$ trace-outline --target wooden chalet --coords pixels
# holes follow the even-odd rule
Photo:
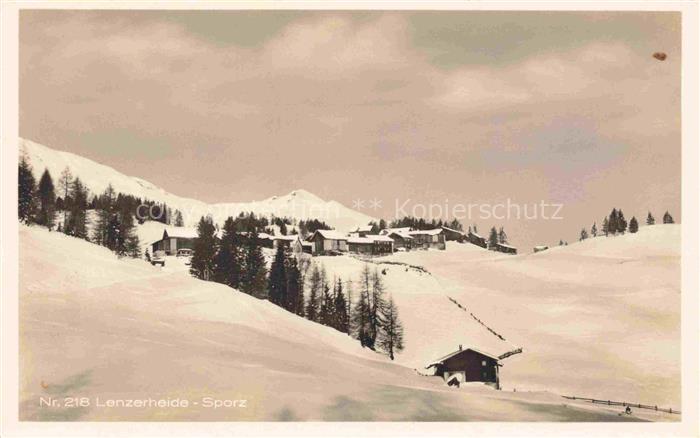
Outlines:
[[[410,250],[413,246],[413,237],[406,232],[400,231],[391,231],[388,235],[394,242],[394,250],[399,250],[397,249],[402,248],[405,250]]]
[[[465,233],[461,231],[453,229],[448,227],[442,226],[442,229],[445,236],[445,241],[456,241],[461,243],[465,242],[467,238]]]
[[[548,249],[549,249],[549,247],[545,245],[538,245],[533,248],[533,252],[535,253],[544,251]]]
[[[382,235],[374,235],[368,234],[364,237],[349,237],[347,241],[348,245],[348,251],[352,253],[377,256],[392,254],[394,249],[394,240],[388,236]]]
[[[479,246],[486,249],[488,247],[487,240],[483,237],[476,233],[472,231],[469,231],[466,236],[469,243]]]
[[[198,237],[197,230],[193,228],[181,227],[168,227],[165,228],[161,239],[152,243],[151,248],[152,252],[159,251],[164,251],[166,255],[176,255],[179,249],[193,249],[194,245],[194,240]]]
[[[409,231],[408,233],[413,239],[413,247],[420,249],[434,249],[445,250],[446,248],[444,231],[440,228],[436,228],[438,229]]]
[[[350,233],[350,237],[366,237],[367,235],[372,233],[372,225],[367,225],[359,227],[358,228],[351,232]]]
[[[313,245],[312,253],[315,255],[335,255],[342,252],[346,252],[348,249],[348,237],[334,230],[317,230],[307,238],[307,242],[311,242]]]
[[[467,382],[482,382],[494,386],[500,390],[499,369],[502,365],[497,356],[472,348],[463,349],[460,345],[458,350],[434,361],[429,364],[426,369],[434,368],[434,375],[442,377],[449,385]]]
[[[506,244],[500,243],[496,243],[495,245],[489,248],[491,250],[513,255],[517,254],[517,250],[516,248]]]

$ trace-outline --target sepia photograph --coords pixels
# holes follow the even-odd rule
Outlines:
[[[3,5],[3,50],[3,257],[3,368],[3,424],[8,435],[121,434],[142,434],[209,433],[378,435],[394,424],[393,433],[470,435],[583,434],[626,435],[698,436],[698,198],[697,75],[697,34],[697,4],[686,2],[606,8],[604,4],[555,2],[531,8],[474,2],[398,4],[208,4],[168,2],[141,6],[126,2],[34,3]],[[669,429],[647,429],[652,422]]]

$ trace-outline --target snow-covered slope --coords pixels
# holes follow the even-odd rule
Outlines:
[[[335,201],[326,201],[305,190],[295,190],[283,196],[276,196],[260,201],[237,203],[227,203],[209,204],[193,199],[181,197],[170,193],[140,178],[125,175],[109,167],[71,153],[56,150],[20,137],[19,142],[20,148],[30,160],[35,175],[38,179],[44,170],[48,168],[56,183],[61,173],[67,167],[86,184],[92,194],[102,193],[110,182],[116,191],[168,204],[171,208],[179,209],[183,214],[185,225],[194,226],[202,215],[211,214],[217,223],[222,223],[229,216],[235,216],[242,212],[253,212],[260,215],[268,216],[272,214],[279,217],[289,216],[298,219],[319,219],[342,231],[349,231],[375,219],[362,213],[350,209]]]
[[[387,292],[395,297],[406,332],[406,351],[398,356],[398,362],[413,367],[423,366],[435,358],[452,351],[460,344],[481,348],[498,355],[516,346],[523,347],[524,352],[506,359],[500,374],[506,390],[546,389],[569,395],[680,407],[680,225],[657,225],[640,228],[639,233],[613,237],[601,237],[535,254],[512,256],[494,253],[472,246],[448,242],[447,251],[413,251],[375,260],[386,273]],[[324,260],[330,275],[358,277],[360,262],[353,266],[337,257]],[[452,296],[486,324],[505,337],[508,342],[500,341],[447,299]],[[382,264],[382,260],[423,266],[431,276],[398,265]]]
[[[415,421],[493,420],[526,421],[624,421],[636,418],[618,416],[615,410],[567,401],[552,393],[498,392],[485,387],[449,388],[439,378],[418,376],[413,370],[391,363],[386,358],[363,349],[348,336],[298,317],[275,306],[219,284],[193,279],[176,266],[157,269],[140,260],[119,259],[105,248],[37,227],[20,226],[19,285],[20,402],[19,415],[22,420],[142,421],[187,420],[392,420]],[[189,407],[108,407],[108,400],[188,400]],[[206,407],[206,400],[246,400],[245,407]],[[59,399],[58,406],[39,407],[39,397]],[[64,401],[75,397],[88,401],[71,408]]]

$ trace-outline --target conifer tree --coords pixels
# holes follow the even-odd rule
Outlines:
[[[360,276],[359,285],[359,296],[353,310],[351,315],[352,331],[354,335],[360,342],[363,347],[374,348],[371,335],[371,325],[370,321],[371,305],[371,272],[368,265],[364,265]]]
[[[636,233],[638,230],[638,222],[636,218],[636,217],[633,216],[629,224],[629,232],[632,233]]]
[[[584,228],[583,227],[580,233],[580,241],[582,241],[588,238],[588,233],[586,229]]]
[[[224,284],[237,289],[240,288],[242,273],[242,252],[240,235],[236,231],[235,223],[233,217],[228,217],[224,223],[222,234],[216,257],[214,277],[214,281]],[[176,217],[176,222],[179,212],[177,210]]]
[[[181,210],[176,210],[174,216],[174,226],[179,227],[183,227],[184,225],[182,214],[180,211]]]
[[[249,232],[248,236],[244,240],[243,249],[243,261],[244,259],[241,286],[241,290],[246,293],[260,299],[266,298],[266,282],[267,272],[265,260],[259,240],[255,230]]]
[[[26,156],[22,155],[18,164],[18,217],[21,222],[30,223],[34,221],[34,218],[36,202],[34,197],[36,190],[36,182],[32,172],[32,169]]]
[[[508,240],[508,238],[505,232],[503,227],[501,227],[498,233],[498,242],[502,244],[507,244]]]
[[[99,244],[111,248],[111,242],[108,236],[110,226],[113,226],[113,210],[115,199],[115,191],[110,183],[97,201],[99,205],[94,233],[94,241]]]
[[[385,305],[384,294],[385,290],[382,279],[377,269],[376,268],[372,274],[371,300],[369,320],[370,324],[370,328],[371,348],[374,349],[379,331],[380,323],[380,315]]]
[[[39,211],[37,217],[37,223],[46,227],[50,230],[54,227],[55,221],[55,206],[56,200],[55,191],[52,179],[48,169],[45,169],[39,181],[38,189]]]
[[[379,345],[382,350],[388,354],[391,360],[395,360],[395,353],[402,351],[404,347],[403,340],[404,335],[403,331],[403,327],[399,319],[398,309],[394,302],[393,297],[390,296],[387,304],[383,307],[381,315],[381,328],[378,340]]]
[[[331,294],[331,289],[327,279],[325,268],[321,270],[322,286],[323,291],[320,306],[320,323],[327,326],[332,326],[334,317],[333,310],[333,298]]]
[[[349,317],[347,311],[347,303],[343,291],[342,282],[339,278],[335,286],[334,299],[334,316],[335,314],[334,327],[339,331],[345,333],[349,333]]]
[[[594,223],[591,228],[591,236],[596,237],[597,237],[598,232],[596,223],[594,221]]]
[[[618,221],[619,221],[618,217],[618,213],[617,209],[614,208],[610,214],[608,222],[608,233],[615,235],[618,231],[619,227]]]
[[[621,209],[619,211],[618,209],[617,228],[617,232],[623,234],[627,231],[627,227],[628,225],[623,213]]]
[[[674,224],[674,220],[672,216],[670,215],[668,211],[666,211],[663,217],[663,223],[666,224]]]
[[[277,248],[274,259],[271,265],[268,282],[268,290],[267,294],[268,300],[277,305],[285,308],[287,304],[287,285],[286,262],[286,257],[283,245],[279,245]]]
[[[495,248],[497,245],[499,241],[498,240],[498,233],[496,229],[496,227],[492,227],[490,233],[489,237],[488,242],[489,249]]]
[[[287,288],[287,301],[285,304],[285,308],[289,311],[299,316],[304,316],[304,298],[302,274],[301,274],[296,257],[287,254],[286,278]]]
[[[651,213],[652,212],[648,212],[648,215],[646,220],[646,224],[649,225],[654,225],[655,223],[655,219]]]
[[[312,271],[309,282],[309,289],[310,293],[305,312],[306,318],[315,322],[320,322],[320,303],[323,285],[322,284],[321,274],[317,265],[313,265]]]
[[[69,214],[67,219],[68,221],[64,226],[64,232],[78,238],[89,240],[87,225],[87,199],[88,195],[87,190],[77,176],[72,182],[70,195],[72,198]]]
[[[71,193],[73,180],[73,176],[68,166],[66,166],[62,172],[59,179],[58,183],[58,187],[62,196],[63,224],[63,231],[66,232],[67,213],[71,206],[71,202],[69,202],[69,194]]]
[[[606,237],[607,237],[610,231],[609,221],[608,217],[605,217],[602,223],[602,231]]]
[[[190,268],[190,272],[194,277],[209,281],[213,276],[215,265],[215,257],[217,248],[216,235],[215,237],[216,229],[210,216],[200,218],[197,229],[198,236],[194,239],[192,255]]]

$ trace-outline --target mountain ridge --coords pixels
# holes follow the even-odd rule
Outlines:
[[[85,184],[92,194],[102,193],[110,183],[114,187],[115,191],[166,204],[170,207],[181,211],[186,226],[194,226],[201,216],[211,214],[215,222],[222,223],[229,216],[236,216],[243,212],[253,212],[258,215],[296,218],[297,220],[319,219],[341,231],[349,231],[376,219],[349,208],[334,200],[325,200],[305,189],[297,188],[284,195],[270,197],[260,201],[207,203],[196,199],[179,196],[169,192],[145,179],[124,174],[108,166],[70,152],[60,151],[28,139],[19,138],[19,147],[29,160],[37,181],[45,169],[49,170],[56,186],[62,170],[66,167]]]

